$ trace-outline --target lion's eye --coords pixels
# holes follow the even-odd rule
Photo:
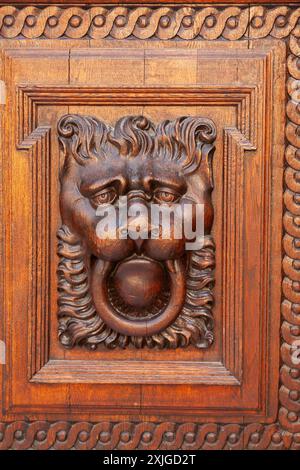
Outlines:
[[[160,202],[162,202],[170,204],[176,202],[179,198],[180,196],[177,194],[173,192],[165,190],[157,190],[154,195],[154,197],[155,201]]]
[[[117,194],[115,189],[113,188],[108,188],[110,189],[105,189],[96,193],[90,198],[92,203],[94,206],[98,206],[104,204],[110,204],[114,202],[116,198]]]

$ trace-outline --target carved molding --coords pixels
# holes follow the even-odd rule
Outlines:
[[[263,38],[269,35],[275,38],[284,38],[292,33],[299,36],[300,30],[298,23],[300,16],[300,8],[282,6],[271,8],[262,6],[244,7],[231,6],[225,7],[203,7],[199,6],[178,8],[166,6],[160,7],[126,7],[120,6],[104,7],[100,6],[90,7],[72,7],[62,8],[57,6],[41,7],[27,6],[19,9],[13,6],[1,6],[0,11],[0,37],[9,39],[21,36],[30,39],[43,37],[51,39],[66,37],[74,39],[89,37],[95,39],[102,39],[110,36],[115,39],[124,39],[132,36],[142,40],[154,37],[164,40],[168,40],[177,37],[187,40],[198,38],[209,40],[221,38],[229,40],[236,40],[244,38]]]
[[[17,145],[22,147],[22,142],[35,130],[39,106],[67,105],[93,105],[97,106],[130,105],[138,106],[155,105],[165,106],[170,105],[181,105],[188,106],[192,104],[197,106],[206,105],[227,107],[229,103],[237,108],[237,128],[255,147],[257,138],[257,116],[258,86],[234,85],[222,86],[180,87],[142,87],[124,88],[81,86],[72,85],[66,86],[41,86],[19,85],[17,95],[19,111],[17,133]],[[23,50],[7,52],[6,59],[9,68],[14,57],[21,57],[25,54]],[[31,54],[35,56],[44,52],[34,50]],[[267,60],[271,61],[273,57],[268,55]]]
[[[94,39],[104,38],[110,36],[116,39],[122,39],[133,36],[139,39],[147,39],[153,37],[161,39],[170,39],[177,36],[183,39],[191,39],[198,37],[211,40],[221,37],[232,40],[242,37],[246,32],[248,20],[248,11],[244,8],[234,7],[219,9],[213,7],[201,8],[194,8],[186,7],[182,8],[162,7],[153,8],[149,7],[128,8],[124,7],[99,7],[83,8],[75,7],[63,8],[53,6],[45,8],[27,7],[19,9],[14,7],[0,7],[0,35],[8,39],[22,35],[27,38],[35,38],[39,37],[54,38],[64,37],[75,38],[90,37]]]
[[[40,8],[31,6],[20,8],[9,6],[2,6],[0,10],[0,37],[10,39],[21,35],[29,39],[44,37],[51,39],[66,37],[74,39],[89,37],[95,39],[102,39],[110,36],[115,39],[124,39],[131,36],[141,39],[148,39],[152,37],[165,40],[177,37],[184,39],[193,39],[198,38],[212,40],[223,38],[232,41],[243,38],[262,38],[268,35],[277,38],[284,38],[293,32],[298,35],[300,28],[297,24],[300,17],[300,8],[290,8],[286,6],[271,8],[260,6],[250,7],[250,16],[248,8],[232,6],[228,7],[185,7],[181,8],[171,7],[133,7],[129,8],[120,6],[114,7],[92,7],[88,8],[72,7],[63,8],[55,6]]]
[[[290,97],[287,103],[287,122],[286,131],[287,139],[284,201],[285,205],[284,226],[285,233],[283,243],[284,252],[283,267],[284,272],[282,314],[282,338],[279,401],[280,399],[279,421],[273,424],[231,424],[159,423],[124,422],[116,423],[94,423],[80,422],[70,423],[59,421],[52,423],[41,421],[32,422],[18,421],[0,424],[0,444],[3,449],[26,449],[30,447],[38,449],[59,448],[146,449],[240,449],[300,449],[300,407],[299,402],[300,380],[300,365],[296,366],[291,362],[292,342],[300,336],[299,297],[299,213],[300,140],[297,133],[300,123],[298,106],[291,96],[293,87],[300,78],[299,66],[300,46],[297,38],[300,34],[298,23],[300,16],[300,8],[253,6],[249,10],[237,7],[215,8],[153,8],[141,9],[105,8],[104,16],[116,19],[102,24],[103,18],[94,19],[100,14],[99,9],[92,18],[91,9],[49,7],[44,9],[31,7],[19,9],[12,7],[0,7],[1,34],[2,38],[13,38],[19,35],[30,38],[41,37],[56,38],[60,37],[81,38],[85,36],[100,38],[110,36],[120,39],[133,36],[143,39],[154,37],[161,39],[170,39],[175,37],[213,39],[224,38],[230,40],[265,38],[269,36],[277,38],[289,38],[290,51],[287,60],[289,75],[287,86]],[[143,17],[149,15],[149,25]]]
[[[74,85],[58,86],[20,85],[17,90],[18,122],[16,129],[16,144],[18,149],[24,149],[24,142],[31,139],[38,124],[38,115],[43,106],[47,108],[63,104],[106,106],[115,105],[138,105],[157,104],[164,106],[180,104],[188,106],[192,103],[198,105],[220,106],[225,107],[229,105],[235,106],[237,127],[227,130],[229,140],[233,137],[236,143],[233,154],[239,161],[247,147],[255,149],[257,138],[257,105],[259,98],[259,88],[253,85],[215,86],[196,88],[192,87],[156,88],[116,88],[84,87]],[[32,345],[33,351],[28,353],[28,359],[31,364],[29,378],[31,382],[43,383],[74,382],[81,380],[91,383],[107,383],[107,370],[109,366],[111,383],[135,383],[138,373],[140,383],[149,383],[149,377],[143,374],[144,366],[140,361],[125,366],[123,361],[102,361],[91,367],[83,361],[80,365],[73,367],[72,361],[49,361],[47,347],[48,342],[43,340],[49,328],[47,317],[42,321],[33,314],[33,324],[29,323],[29,335],[37,338],[37,346]],[[234,318],[235,332],[230,329],[230,321],[226,321],[224,343],[224,363],[215,362],[208,368],[200,362],[176,362],[176,377],[170,370],[168,364],[163,361],[156,361],[156,383],[202,383],[206,380],[212,383],[237,385],[241,376],[242,349],[240,354],[234,354],[234,335],[238,335],[241,341],[241,324],[238,320],[238,309],[225,308],[225,318]],[[24,55],[24,49],[4,51],[8,71],[11,68],[14,60]],[[232,186],[228,205],[236,204],[238,196],[234,189],[238,186]],[[231,224],[227,223],[224,227],[228,244],[232,236]],[[224,159],[230,163],[228,156],[229,146],[224,149]],[[35,56],[40,54],[39,49],[29,52]],[[229,284],[223,288],[228,296]],[[231,164],[226,164],[228,174],[230,172]],[[267,53],[267,62],[271,60],[271,56]],[[230,271],[234,272],[235,268],[232,263]]]
[[[17,91],[18,109],[18,125],[16,129],[16,140],[18,148],[23,148],[23,141],[29,139],[37,125],[39,109],[43,106],[47,107],[67,104],[104,106],[119,105],[136,105],[158,104],[162,106],[175,105],[206,105],[227,107],[229,103],[236,108],[237,122],[237,128],[227,130],[229,141],[233,138],[235,142],[233,156],[237,156],[239,166],[244,154],[243,150],[256,147],[257,135],[257,105],[259,98],[257,86],[236,85],[223,87],[215,86],[196,88],[192,87],[156,88],[111,88],[68,86],[37,86],[19,86]],[[241,367],[242,353],[237,361],[237,355],[233,353],[234,341],[229,326],[230,322],[226,321],[226,335],[229,339],[224,342],[224,365],[217,363],[212,367],[208,380],[213,383],[219,381],[236,384],[241,376]],[[41,365],[41,369],[32,366],[32,373],[29,379],[34,382],[57,382],[58,366],[55,361],[50,361],[44,348],[45,342],[41,340],[33,356],[29,355],[29,359],[36,356],[35,362]],[[187,380],[186,375],[192,383],[202,383],[204,374],[200,363],[196,362],[193,367],[189,362],[183,362],[181,369],[186,371],[178,374],[177,384]],[[85,368],[86,380],[98,383],[106,381],[106,366],[99,363],[97,367]],[[59,373],[62,380],[76,381],[78,377],[82,378],[82,368],[73,368],[70,361],[61,365]],[[112,382],[122,381],[128,383],[135,381],[136,373],[132,370],[128,375],[124,366],[118,368],[115,375],[111,364],[111,372]],[[156,381],[163,383],[170,380],[169,367],[162,363],[157,365]],[[6,59],[9,68],[14,58],[22,55],[23,51],[8,51]],[[238,196],[233,188],[239,188],[239,184],[232,186],[228,205],[236,204]],[[47,331],[47,325],[36,320],[37,338],[43,338],[42,324]],[[141,364],[137,363],[133,365],[139,372],[140,379],[144,384],[149,381],[147,377],[143,377]],[[229,146],[224,149],[227,172],[230,178],[230,161],[228,157]],[[228,223],[224,226],[227,234],[226,238],[229,242],[232,236],[231,231],[231,225],[228,218]],[[241,326],[236,317],[235,323],[237,335],[241,338]],[[231,309],[224,306],[226,317],[231,315]],[[224,291],[229,295],[228,285],[224,285]],[[217,367],[219,380],[214,371]],[[267,61],[273,60],[267,54]],[[236,269],[232,263],[231,271]],[[233,316],[238,316],[238,310]]]
[[[240,235],[244,222],[242,206],[242,195],[245,153],[247,151],[255,149],[255,145],[251,142],[236,128],[225,128],[224,133],[225,140],[224,147],[224,166],[227,170],[224,176],[225,179],[223,199],[231,202],[225,205],[223,218],[224,224],[228,227],[236,227],[228,238],[228,247],[223,253],[222,265],[223,267],[223,291],[227,293],[223,297],[223,312],[235,310],[235,340],[239,346],[235,355],[235,359],[230,366],[230,370],[234,371],[235,376],[241,379],[242,372],[243,354],[242,355],[243,345],[242,334],[244,321],[239,313],[239,307],[242,303],[242,291],[239,295],[239,299],[237,299],[232,290],[225,289],[230,283],[230,279],[235,278],[236,285],[244,286],[243,271],[242,241]],[[226,260],[227,252],[231,253],[230,259]],[[237,206],[240,209],[236,210]]]
[[[162,450],[195,450],[199,449],[206,450],[260,450],[264,449],[277,450],[289,449],[294,450],[300,450],[300,435],[283,431],[277,423],[266,425],[255,423],[246,425],[234,424],[220,424],[210,423],[206,424],[163,422],[159,423],[127,422],[109,422],[103,421],[98,423],[58,421],[54,423],[42,421],[36,421],[31,423],[23,421],[17,421],[10,424],[0,423],[0,449],[9,449],[18,450],[27,449],[44,450],[48,449],[59,450],[86,450],[90,449],[105,450],[130,450],[134,449],[147,450],[157,449]]]
[[[287,145],[285,155],[286,164],[285,175],[285,187],[284,198],[285,210],[283,219],[284,231],[283,246],[284,250],[283,267],[284,276],[282,287],[283,294],[281,335],[283,340],[281,350],[282,366],[280,372],[281,385],[279,391],[279,397],[281,405],[279,412],[279,421],[284,428],[295,433],[300,433],[300,364],[295,364],[292,360],[293,353],[297,350],[296,340],[299,348],[300,332],[300,220],[300,144],[299,132],[300,118],[298,99],[299,101],[299,80],[300,76],[298,63],[300,55],[300,40],[291,34],[289,42],[289,53],[287,61],[289,77],[287,83],[288,100],[286,109],[288,118],[286,128]]]
[[[32,179],[32,193],[34,213],[32,224],[32,233],[33,237],[32,252],[32,275],[35,282],[33,283],[30,298],[29,310],[36,312],[29,326],[28,331],[30,350],[29,352],[32,359],[29,363],[28,379],[47,362],[49,343],[43,340],[43,336],[39,335],[38,342],[40,343],[39,354],[35,354],[36,350],[36,332],[41,332],[45,326],[49,324],[49,319],[50,315],[49,308],[49,275],[48,266],[43,263],[43,257],[45,253],[49,253],[49,246],[48,239],[49,235],[50,195],[48,188],[50,160],[51,156],[50,149],[50,142],[51,128],[47,126],[38,126],[18,144],[20,149],[29,151],[31,166],[32,164],[32,174],[39,176]],[[41,289],[42,295],[38,295],[37,286]]]

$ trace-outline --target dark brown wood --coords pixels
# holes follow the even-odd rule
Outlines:
[[[34,263],[24,285],[43,294],[35,297],[29,313],[28,347],[26,341],[14,343],[20,357],[29,350],[28,369],[20,387],[12,380],[15,397],[13,408],[17,410],[16,403],[26,403],[28,396],[42,419],[45,406],[52,407],[53,413],[63,413],[66,393],[71,393],[74,413],[78,416],[79,402],[83,414],[93,407],[94,416],[101,416],[101,411],[113,412],[115,398],[124,413],[135,415],[141,404],[140,384],[146,384],[143,388],[143,411],[150,420],[158,413],[176,413],[177,418],[197,411],[197,419],[212,420],[206,409],[213,407],[225,421],[234,414],[235,418],[253,420],[253,406],[256,419],[272,419],[276,412],[277,392],[276,372],[268,379],[266,363],[276,361],[277,353],[276,336],[266,334],[268,324],[276,331],[279,321],[278,310],[268,308],[268,302],[260,303],[260,296],[266,296],[266,286],[280,275],[280,262],[270,265],[267,260],[280,249],[280,218],[264,200],[264,191],[271,195],[273,201],[280,197],[280,192],[270,191],[271,174],[279,170],[279,165],[273,168],[274,158],[282,155],[282,128],[279,120],[271,119],[269,108],[261,105],[266,100],[276,103],[271,109],[282,109],[283,51],[279,41],[255,49],[242,44],[232,52],[231,43],[220,44],[208,54],[199,41],[198,49],[190,50],[192,43],[182,42],[178,49],[144,42],[142,50],[132,41],[105,48],[106,42],[87,48],[75,48],[69,53],[67,42],[59,42],[59,48],[28,48],[28,43],[23,42],[13,49],[9,39],[10,48],[5,53],[7,91],[16,112],[14,133],[18,146],[10,160],[18,169],[24,152],[35,152],[24,160],[38,166],[22,170],[27,185],[33,183],[32,212],[42,230],[27,232],[27,237],[37,236],[14,244],[19,266],[22,256],[30,256]],[[213,233],[217,246],[224,247],[216,254],[215,323],[215,342],[205,352],[192,347],[177,350],[165,350],[163,357],[145,347],[138,355],[135,349],[85,351],[82,347],[66,351],[57,341],[57,325],[54,319],[57,308],[57,288],[56,275],[58,259],[50,254],[56,252],[56,232],[61,223],[58,205],[59,184],[58,175],[64,158],[59,152],[56,126],[61,115],[76,113],[83,116],[91,114],[112,127],[120,117],[141,113],[157,124],[165,119],[175,120],[184,113],[193,116],[204,116],[213,120],[218,130],[214,163],[215,188],[213,194],[215,217]],[[258,126],[257,115],[268,129],[276,123],[278,129],[263,153],[256,149],[264,139],[264,126]],[[263,243],[264,231],[256,229],[264,218],[272,220],[273,244]],[[181,401],[182,394],[187,373],[193,386],[188,405]],[[25,316],[15,316],[11,310],[12,331],[16,331],[19,320],[23,332]],[[242,187],[251,188],[256,180],[256,199],[243,197]],[[97,400],[97,392],[86,404],[86,396],[101,384],[101,405]],[[238,64],[239,81],[229,85],[232,75],[232,66]],[[278,308],[280,293],[274,288],[270,302]],[[266,72],[272,65],[279,76],[274,89],[271,74]],[[162,384],[178,384],[171,394],[165,395]],[[14,217],[14,229],[18,234],[18,221],[24,228],[24,215],[19,219]],[[48,71],[48,62],[57,63],[52,78]],[[220,60],[228,64],[222,74],[218,73]],[[242,240],[246,233],[251,245],[246,250]],[[51,383],[52,402],[44,390]],[[45,179],[30,179],[39,170]],[[134,387],[124,395],[121,384]],[[236,392],[242,386],[242,397],[237,404]],[[207,383],[212,387],[209,395],[201,385]],[[16,197],[12,213],[16,214],[19,201]],[[51,192],[47,191],[44,181],[51,181]],[[247,367],[245,361],[255,362],[255,368]],[[249,301],[244,304],[243,291],[247,293]],[[274,180],[279,187],[281,179],[277,174]],[[47,85],[42,78],[47,69]],[[256,223],[245,224],[245,217]],[[31,248],[33,255],[26,248],[25,241]],[[60,83],[56,83],[58,67]],[[264,269],[256,269],[257,261]],[[261,409],[259,403],[269,404]],[[252,335],[245,334],[250,327]],[[67,391],[70,381],[73,387]],[[91,359],[96,361],[91,368]]]
[[[182,117],[155,125],[143,116],[121,117],[113,129],[95,118],[78,115],[65,115],[58,122],[58,133],[65,160],[61,174],[61,187],[60,206],[63,225],[59,230],[59,284],[59,339],[65,347],[84,344],[93,349],[102,343],[109,348],[120,347],[125,348],[130,342],[136,347],[186,347],[190,344],[200,348],[209,346],[213,342],[212,292],[214,261],[214,243],[210,234],[213,220],[213,210],[210,196],[212,188],[212,156],[216,131],[213,122],[205,118]],[[197,234],[205,237],[201,247],[188,250],[188,244],[196,246],[196,234],[187,235],[187,208],[192,219],[191,230],[195,231],[197,211],[197,205],[203,207],[203,232]],[[110,208],[114,215],[105,231],[100,232],[97,224],[104,224],[103,217]],[[154,209],[173,211],[173,216],[164,217],[161,211],[154,220]],[[123,206],[126,200],[126,214],[121,216],[121,197]],[[198,174],[192,181],[189,175]],[[175,217],[180,208],[181,217]]]
[[[175,6],[159,3],[146,10],[141,6],[102,5],[37,8],[33,6],[0,7],[1,84],[1,214],[3,265],[1,271],[1,338],[6,342],[6,363],[1,369],[2,399],[0,433],[0,448],[105,449],[299,449],[300,416],[299,399],[300,365],[297,361],[300,330],[299,311],[299,111],[297,92],[299,77],[299,8],[295,5],[191,5],[182,4]],[[142,204],[146,204],[145,182],[150,173],[145,164],[153,155],[147,149],[150,142],[160,139],[158,129],[167,119],[171,122],[162,140],[162,149],[171,148],[174,124],[184,115],[189,123],[210,122],[217,134],[207,145],[216,146],[211,170],[200,166],[189,174],[175,157],[173,173],[157,159],[159,179],[165,184],[154,197],[160,204],[173,202],[174,194],[166,190],[166,179],[178,185],[178,178],[196,201],[204,198],[209,208],[206,233],[210,245],[192,261],[193,271],[179,269],[172,283],[166,269],[166,247],[148,251],[146,260],[140,256],[146,246],[132,239],[125,250],[115,246],[107,251],[113,274],[106,281],[101,254],[87,226],[88,217],[104,202],[118,200],[117,187],[104,185],[105,173],[110,183],[116,179],[116,168],[123,161],[122,171],[117,175],[131,191],[143,193]],[[156,316],[159,327],[149,339],[136,328],[148,322],[157,296],[166,293],[165,304]],[[184,324],[185,344],[169,332],[184,315],[183,299],[189,309],[188,326]],[[195,131],[189,137],[179,134],[183,156],[196,156],[186,148],[196,144]],[[205,328],[215,340],[201,348],[186,332],[190,329],[203,342]],[[161,316],[177,295],[174,318],[160,325]],[[95,175],[102,186],[92,193],[82,183]],[[199,313],[203,314],[200,334],[189,320]],[[85,205],[81,214],[73,195],[76,188]],[[143,177],[135,188],[133,174],[136,165]],[[90,328],[94,320],[104,327],[94,335]],[[187,265],[187,254],[181,251],[177,261]],[[69,348],[65,348],[63,334],[71,332]],[[110,146],[99,137],[112,134]],[[128,116],[141,124],[136,130]],[[139,283],[140,273],[150,286]],[[97,156],[105,148],[105,159]],[[211,174],[215,187],[211,193]],[[60,240],[57,257],[57,232]]]

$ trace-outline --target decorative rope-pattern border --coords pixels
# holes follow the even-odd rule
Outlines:
[[[18,8],[11,6],[2,6],[0,10],[0,37],[7,38],[23,37],[28,38],[55,38],[66,37],[76,39],[86,37],[97,39],[110,37],[117,39],[124,39],[132,36],[142,40],[154,37],[163,40],[168,40],[177,37],[188,40],[199,38],[209,40],[214,40],[222,37],[228,40],[237,40],[243,37],[262,38],[268,35],[277,38],[287,37],[293,31],[299,33],[300,27],[298,23],[300,16],[300,8],[291,8],[284,6],[273,8],[258,6],[249,8],[232,6],[220,8],[212,7],[121,7],[105,7],[99,6],[82,8],[78,7],[61,8],[56,6],[42,7],[27,6],[23,8]]]
[[[283,264],[284,278],[283,282],[281,367],[279,396],[280,404],[278,423],[267,425],[256,423],[246,425],[234,424],[205,424],[164,422],[160,423],[139,423],[133,422],[111,423],[104,422],[96,423],[81,422],[71,423],[60,421],[53,423],[43,421],[27,422],[0,423],[0,449],[26,449],[30,447],[36,449],[87,449],[91,448],[108,449],[233,449],[300,449],[300,365],[293,361],[296,341],[300,339],[300,112],[299,101],[294,94],[300,87],[300,8],[283,6],[271,7],[256,6],[248,8],[230,6],[220,8],[140,7],[136,8],[114,7],[69,8],[51,7],[42,8],[28,7],[18,9],[10,6],[0,7],[0,38],[57,38],[61,37],[78,38],[88,37],[125,39],[131,36],[141,39],[155,38],[160,39],[203,39],[214,40],[220,38],[231,40],[264,38],[270,36],[279,39],[289,38],[288,72],[287,89],[289,96],[287,104],[287,122],[286,129],[287,145],[285,157],[284,228],[285,232],[283,243],[284,255]]]
[[[286,110],[287,114],[286,134],[287,142],[285,157],[286,162],[284,202],[285,208],[283,220],[284,230],[283,246],[284,250],[283,267],[284,277],[282,285],[283,296],[282,309],[282,320],[281,332],[283,340],[281,351],[282,366],[280,372],[281,385],[279,391],[279,399],[282,406],[279,411],[279,420],[282,426],[292,432],[300,434],[300,364],[298,363],[300,342],[300,109],[299,105],[300,75],[299,59],[300,55],[300,39],[292,34],[289,41],[289,53],[287,61],[289,77],[287,81],[287,90],[289,97]]]
[[[43,421],[37,421],[30,423],[22,421],[17,421],[8,425],[0,424],[0,449],[8,449],[19,450],[31,448],[35,450],[44,450],[48,449],[59,450],[87,450],[91,449],[104,450],[129,450],[133,449],[148,450],[158,449],[163,450],[195,450],[199,449],[208,450],[239,450],[243,449],[254,450],[268,449],[273,450],[281,450],[285,449],[300,450],[300,434],[294,434],[282,430],[278,424],[264,425],[256,423],[246,425],[232,424],[219,425],[212,423],[202,425],[191,423],[178,424],[173,422],[153,423],[120,422],[116,423],[102,422],[94,424],[86,422],[73,423],[62,421],[51,423]]]
[[[73,38],[82,38],[87,36],[96,40],[110,36],[116,39],[123,39],[133,36],[139,39],[148,39],[152,37],[165,40],[177,37],[184,39],[193,39],[197,37],[212,40],[222,36],[226,39],[236,40],[245,34],[248,23],[248,12],[246,8],[233,7],[222,9],[211,7],[204,8],[140,7],[133,8],[121,7],[101,7],[81,8],[77,7],[63,8],[52,6],[45,8],[30,7],[18,8],[9,6],[0,8],[0,36],[7,38],[13,38],[20,35],[29,38],[45,37],[50,38],[68,37]]]

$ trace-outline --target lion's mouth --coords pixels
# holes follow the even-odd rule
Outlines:
[[[104,322],[114,330],[125,335],[148,336],[158,333],[174,322],[181,311],[185,300],[186,290],[185,274],[186,264],[184,259],[168,260],[162,263],[142,256],[134,256],[117,264],[99,259],[95,260],[92,272],[91,286],[96,309]]]
[[[170,281],[167,269],[165,268],[164,264],[145,257],[134,256],[129,259],[126,259],[119,263],[112,272],[107,281],[108,297],[112,305],[119,314],[127,317],[136,318],[149,318],[160,314],[167,305],[170,298],[170,291],[168,287]]]

